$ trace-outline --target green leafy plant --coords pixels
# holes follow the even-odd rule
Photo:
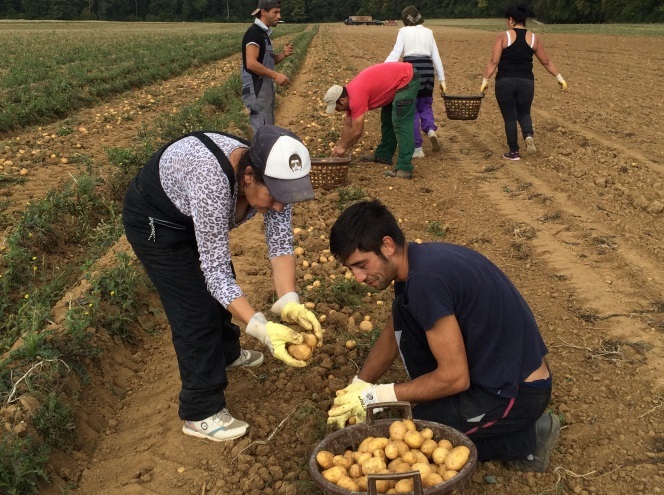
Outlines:
[[[428,224],[425,230],[430,234],[435,236],[441,238],[445,237],[448,230],[437,221],[433,221]]]
[[[49,453],[49,448],[45,445],[40,445],[30,437],[21,438],[12,434],[6,434],[0,441],[0,492],[10,495],[29,495],[37,493],[37,484],[39,480],[49,481],[45,467]]]
[[[73,433],[75,429],[74,417],[70,407],[63,403],[55,391],[52,391],[48,396],[44,404],[36,412],[32,418],[32,423],[42,436],[46,445],[59,448],[66,451],[70,449],[73,444]]]

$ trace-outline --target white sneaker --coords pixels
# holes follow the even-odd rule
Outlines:
[[[257,366],[263,363],[264,358],[263,354],[257,351],[251,350],[241,349],[240,356],[231,364],[227,365],[227,368],[238,367],[242,366],[247,367],[252,367]]]
[[[536,153],[536,148],[533,136],[528,136],[525,138],[526,148],[528,152],[529,153]]]
[[[222,409],[222,410],[210,417],[200,421],[185,421],[182,430],[183,433],[191,436],[208,439],[216,442],[235,439],[241,437],[246,434],[249,425],[246,422],[238,420],[232,417],[227,408]]]
[[[412,158],[424,158],[425,156],[425,155],[422,148],[421,147],[419,148],[415,148]]]
[[[436,152],[440,151],[440,145],[438,137],[436,133],[433,129],[432,129],[428,131],[428,136],[430,139],[432,146],[432,152]]]

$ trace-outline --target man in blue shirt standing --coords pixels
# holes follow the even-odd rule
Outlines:
[[[477,446],[479,461],[504,460],[518,470],[542,472],[546,470],[560,431],[560,422],[557,416],[544,413],[551,398],[551,374],[545,357],[547,350],[531,310],[517,289],[502,271],[483,255],[466,247],[445,243],[407,243],[393,215],[378,201],[365,201],[349,206],[331,228],[330,249],[333,255],[351,270],[356,280],[382,291],[394,283],[395,296],[391,315],[358,374],[328,412],[328,422],[343,427],[350,415],[361,421],[366,418],[366,406],[373,403],[404,401],[415,403],[412,417],[449,425],[469,436]],[[410,379],[402,383],[375,384],[400,354]]]
[[[254,132],[261,126],[267,124],[274,125],[275,97],[274,81],[279,85],[285,85],[290,82],[287,76],[274,70],[275,66],[293,53],[293,44],[286,44],[282,53],[278,54],[274,53],[270,37],[273,29],[281,19],[280,1],[270,0],[259,0],[257,7],[251,14],[256,17],[254,23],[246,32],[242,41],[242,99],[250,114],[250,122]]]

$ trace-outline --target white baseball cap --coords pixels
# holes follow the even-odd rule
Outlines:
[[[256,132],[251,141],[249,153],[251,165],[260,171],[263,175],[264,182],[271,196],[280,203],[289,204],[314,199],[314,192],[309,175],[311,168],[311,162],[308,150],[299,138],[289,130],[272,125],[263,125]]]

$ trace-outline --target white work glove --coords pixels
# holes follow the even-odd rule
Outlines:
[[[483,77],[480,90],[481,93],[485,94],[488,88],[489,83],[489,79]]]
[[[447,88],[445,80],[441,80],[440,83],[441,96],[444,96],[447,92]]]
[[[347,421],[351,416],[355,417],[358,423],[366,421],[366,409],[368,405],[385,402],[396,402],[397,400],[394,389],[394,384],[386,384],[374,385],[360,380],[348,386],[344,389],[337,391],[333,405],[328,412],[328,417],[327,424],[335,424],[340,428],[345,427]]]
[[[283,296],[273,304],[271,311],[280,316],[283,322],[297,324],[306,330],[313,331],[317,339],[317,348],[322,346],[324,332],[315,314],[300,303],[298,294],[294,292],[289,292]]]
[[[306,367],[306,362],[292,357],[286,350],[286,344],[290,343],[295,344],[303,344],[303,336],[299,333],[284,325],[267,321],[263,313],[257,311],[246,326],[246,333],[266,345],[274,357],[293,367]]]
[[[566,82],[560,73],[556,76],[556,79],[558,83],[563,91],[567,89],[567,84]]]

